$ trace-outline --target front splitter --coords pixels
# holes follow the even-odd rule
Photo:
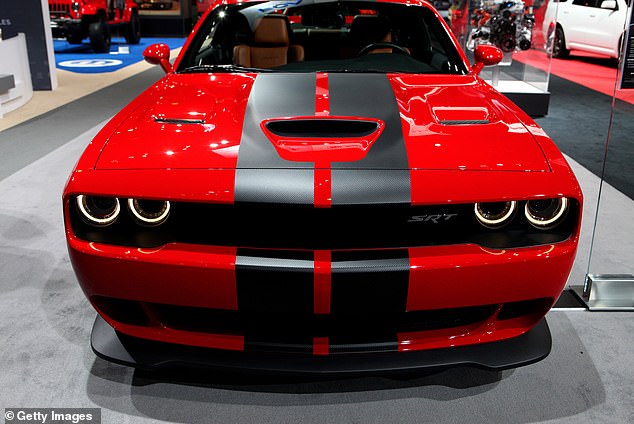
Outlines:
[[[130,337],[117,332],[98,315],[93,326],[91,337],[92,348],[96,355],[106,360],[131,367],[150,369],[184,366],[192,367],[217,368],[227,370],[287,374],[325,374],[394,373],[403,371],[422,370],[460,366],[472,366],[495,370],[514,368],[534,363],[546,357],[550,352],[552,344],[550,331],[545,318],[529,331],[518,337],[497,342],[449,348],[407,352],[386,352],[363,354],[341,354],[325,356],[296,355],[253,352],[237,352],[178,345]]]

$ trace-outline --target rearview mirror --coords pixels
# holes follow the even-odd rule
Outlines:
[[[498,64],[503,58],[503,54],[501,50],[497,47],[490,45],[486,45],[482,44],[484,45],[479,45],[475,48],[474,53],[475,63],[471,70],[478,75],[484,66],[492,66]]]
[[[618,10],[618,5],[616,1],[614,0],[605,0],[601,3],[600,7],[601,9],[605,9],[614,10],[614,11]]]
[[[172,65],[169,61],[170,55],[170,50],[169,46],[163,43],[159,43],[148,46],[145,50],[143,54],[145,60],[149,63],[155,65],[160,65],[165,72],[169,73],[173,71]]]

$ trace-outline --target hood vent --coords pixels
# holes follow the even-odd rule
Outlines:
[[[203,124],[206,122],[204,120],[200,119],[183,119],[163,118],[155,117],[154,120],[156,123],[165,124],[177,124],[194,125],[198,125]]]
[[[270,121],[265,124],[266,129],[271,133],[279,137],[299,139],[314,138],[324,139],[331,138],[335,139],[365,137],[371,135],[379,129],[379,123],[375,121],[356,120],[344,119],[290,119],[288,120],[280,120]]]
[[[488,120],[443,120],[439,122],[443,125],[455,126],[460,125],[477,125],[488,124],[491,122]]]

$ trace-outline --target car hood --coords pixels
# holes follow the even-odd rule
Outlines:
[[[432,76],[334,73],[302,74],[263,73],[259,74],[192,74],[170,75],[143,94],[138,106],[108,138],[96,164],[96,169],[265,169],[329,167],[335,169],[388,169],[548,171],[549,165],[537,141],[513,111],[508,100],[473,76]]]

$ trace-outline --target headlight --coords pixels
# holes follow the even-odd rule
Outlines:
[[[569,203],[568,199],[564,197],[560,198],[533,200],[527,202],[525,208],[525,214],[526,218],[530,224],[539,229],[548,229],[557,225],[565,215],[568,209]]]
[[[152,226],[160,225],[162,223],[168,218],[170,211],[170,201],[128,199],[128,207],[132,215],[141,225]]]
[[[71,7],[74,12],[78,12],[81,8],[81,4],[78,2],[73,2]]]
[[[517,201],[509,201],[507,202],[476,203],[474,209],[475,215],[478,221],[484,226],[490,228],[497,228],[502,226],[509,222],[514,215],[517,208]]]
[[[118,198],[97,196],[79,195],[76,199],[77,207],[81,213],[82,218],[87,223],[96,226],[106,226],[112,224],[117,218],[120,212],[120,204]]]

